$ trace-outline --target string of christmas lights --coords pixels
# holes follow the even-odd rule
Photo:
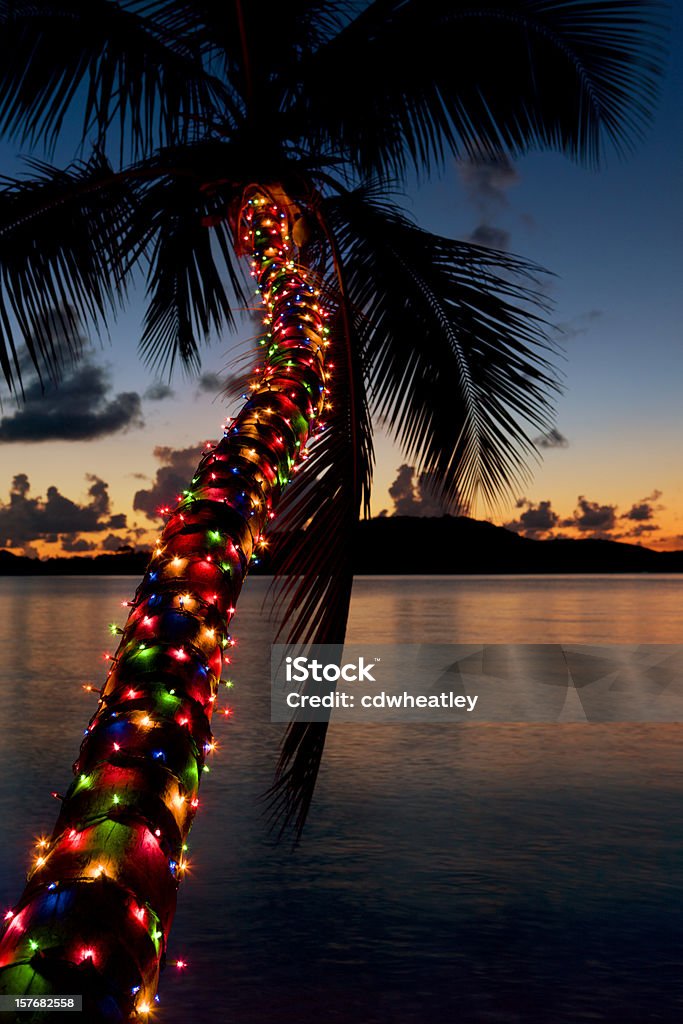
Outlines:
[[[144,1019],[154,1008],[180,881],[189,868],[187,838],[199,805],[199,783],[216,744],[211,728],[224,664],[230,662],[235,639],[229,631],[235,605],[250,563],[257,558],[280,494],[305,451],[328,402],[325,360],[329,329],[312,274],[295,262],[292,210],[264,191],[251,191],[237,220],[242,246],[252,253],[251,267],[265,310],[260,344],[264,352],[239,416],[225,427],[222,441],[205,451],[195,475],[168,518],[123,627],[110,626],[120,640],[101,691],[89,684],[84,689],[100,693],[97,708],[87,727],[74,770],[75,779],[61,800],[61,810],[52,836],[39,838],[27,885],[17,904],[7,912],[0,947],[0,992],[15,994],[83,994],[88,1023]]]

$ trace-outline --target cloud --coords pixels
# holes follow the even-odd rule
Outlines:
[[[567,448],[570,445],[568,439],[561,434],[556,428],[552,428],[550,431],[535,438],[533,442],[538,448],[545,449]]]
[[[637,522],[642,522],[653,519],[655,512],[662,510],[663,506],[653,504],[660,498],[663,493],[659,490],[655,490],[652,494],[640,500],[632,505],[630,509],[621,516],[622,519],[628,519]]]
[[[174,396],[176,394],[170,386],[161,382],[157,382],[149,386],[144,393],[143,397],[147,400],[152,401],[161,401]]]
[[[655,532],[659,530],[659,528],[656,524],[650,523],[639,523],[623,536],[636,537],[641,536],[651,532]]]
[[[143,530],[127,530],[124,536],[118,534],[110,533],[103,539],[96,542],[89,541],[84,538],[70,535],[60,537],[62,551],[69,553],[81,553],[95,551],[113,553],[128,550],[148,550],[148,545],[139,546],[137,535],[147,533]]]
[[[61,547],[64,552],[71,553],[81,553],[94,550],[97,545],[92,542],[88,542],[83,538],[75,538],[67,535],[61,538]]]
[[[121,514],[110,515],[110,500],[107,483],[94,475],[87,475],[89,501],[81,505],[61,494],[56,486],[49,486],[45,497],[30,497],[30,484],[28,476],[22,472],[13,478],[7,503],[0,503],[0,547],[24,547],[34,541],[39,540],[54,543],[58,537],[64,550],[85,550],[68,545],[79,544],[76,535],[83,533],[97,533],[126,526],[126,516]]]
[[[154,450],[154,456],[161,462],[161,466],[156,472],[155,478],[150,488],[137,491],[133,500],[133,510],[144,512],[148,519],[156,521],[159,517],[157,509],[168,505],[175,506],[178,496],[188,485],[194,473],[204,448],[200,445],[177,450],[167,446],[157,446]]]
[[[562,522],[562,526],[572,526],[581,532],[590,533],[596,536],[602,536],[615,528],[617,521],[616,506],[607,504],[602,505],[597,502],[590,501],[583,496],[578,496],[578,506],[573,515]]]
[[[91,497],[91,508],[99,515],[107,515],[110,511],[110,500],[107,483],[93,474],[86,474],[86,480],[90,482],[91,486],[88,492]]]
[[[462,162],[458,166],[460,176],[468,195],[468,199],[478,213],[480,221],[468,238],[472,243],[498,249],[508,249],[510,241],[510,232],[493,223],[508,206],[507,192],[520,181],[519,173],[506,156],[491,157],[483,156]]]
[[[393,501],[394,507],[393,515],[418,516],[443,516],[453,509],[438,494],[438,484],[434,476],[424,471],[417,478],[414,467],[404,464],[398,468],[396,478],[389,488],[389,494]]]
[[[211,372],[206,372],[199,377],[197,381],[197,385],[200,392],[211,393],[215,393],[221,390],[224,386],[224,381],[217,373]]]
[[[620,517],[638,521],[651,519],[653,516],[653,510],[652,506],[646,503],[634,504],[629,511]]]
[[[577,531],[581,536],[593,539],[624,540],[644,536],[658,532],[661,528],[653,521],[655,514],[665,506],[653,504],[661,497],[662,492],[656,489],[652,494],[634,503],[628,511],[620,515],[617,505],[592,501],[581,495],[577,500],[577,507],[571,516],[562,519],[553,509],[550,501],[542,501],[536,504],[523,497],[516,502],[516,508],[524,510],[517,519],[505,524],[505,528],[528,537],[561,539],[576,536]],[[567,528],[575,533],[562,532],[556,527]]]
[[[509,248],[511,237],[510,232],[502,228],[481,222],[468,237],[468,241],[474,244],[498,250],[505,250]]]
[[[399,467],[396,478],[389,488],[389,494],[394,503],[394,515],[415,515],[419,506],[419,500],[415,494],[414,481],[414,468],[404,464]]]
[[[592,326],[604,316],[604,311],[595,308],[578,315],[569,321],[555,325],[554,329],[559,336],[561,341],[564,342],[585,334],[590,330]]]
[[[536,505],[524,498],[520,498],[516,504],[516,508],[525,508],[517,520],[504,524],[505,528],[529,538],[537,538],[553,530],[560,520],[559,515],[554,511],[550,500],[543,500]]]
[[[16,494],[17,497],[21,499],[25,498],[30,489],[30,483],[27,474],[21,473],[14,476],[10,493],[11,495]]]
[[[460,162],[459,167],[460,176],[467,190],[472,203],[484,213],[489,211],[494,207],[507,205],[507,191],[519,183],[520,175],[507,156],[502,155],[497,157],[484,156]]]
[[[118,551],[123,547],[127,545],[126,539],[111,533],[102,540],[99,546],[103,551],[114,552]]]
[[[34,443],[57,440],[77,441],[93,439],[144,426],[140,396],[135,392],[121,392],[111,399],[107,398],[111,389],[105,368],[85,360],[66,374],[57,386],[47,383],[44,393],[39,381],[35,379],[27,384],[21,406],[15,413],[0,420],[0,440],[11,443],[16,442]]]
[[[649,538],[647,547],[663,550],[683,550],[683,534],[670,534],[655,538]]]

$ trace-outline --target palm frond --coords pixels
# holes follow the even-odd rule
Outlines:
[[[339,0],[291,0],[286,4],[273,0],[262,0],[257,4],[247,2],[226,4],[224,0],[149,0],[144,6],[144,12],[176,37],[196,36],[211,45],[231,79],[236,71],[243,72],[244,44],[246,43],[250,61],[262,82],[277,78],[283,69],[294,65],[303,52],[310,52],[334,35],[350,18],[346,8],[354,6]]]
[[[130,2],[109,0],[0,0],[0,129],[16,135],[23,141],[55,143],[67,116],[76,110],[81,118],[83,138],[94,129],[101,143],[110,126],[115,125],[118,139],[127,141],[135,152],[148,152],[155,143],[171,142],[193,130],[198,119],[215,118],[218,109],[225,120],[233,103],[228,87],[207,69],[204,40],[196,33],[173,33],[163,18],[176,5],[168,0],[144,6]]]
[[[535,452],[528,430],[546,431],[552,423],[551,395],[558,387],[543,319],[544,299],[535,286],[535,266],[514,256],[436,236],[413,225],[400,212],[367,189],[324,200],[324,211],[338,238],[347,272],[349,302],[367,319],[365,354],[368,366],[372,410],[382,418],[408,458],[441,483],[443,496],[452,502],[472,500],[479,492],[490,503],[520,483],[527,457]]]
[[[153,183],[142,196],[140,225],[149,259],[148,302],[140,348],[145,360],[159,371],[173,368],[177,356],[186,367],[199,368],[199,342],[208,340],[212,332],[234,326],[234,305],[246,307],[247,301],[244,279],[237,264],[228,227],[212,199],[202,192],[199,183],[191,179],[167,177]],[[212,216],[216,217],[216,223],[209,223]]]
[[[367,173],[402,173],[408,161],[423,171],[450,152],[459,157],[501,153],[520,154],[534,148],[553,148],[594,165],[600,157],[606,141],[622,152],[641,136],[655,101],[662,64],[661,5],[647,0],[503,0],[491,5],[474,4],[469,0],[375,0],[330,40],[302,59],[300,74],[302,90],[296,107],[309,133],[331,151],[345,154]]]
[[[126,285],[121,270],[121,238],[135,200],[130,187],[114,173],[106,159],[96,152],[90,160],[63,170],[32,161],[33,179],[2,179],[0,190],[0,365],[10,388],[22,382],[18,345],[21,340],[37,371],[57,379],[63,354],[78,355],[82,344],[81,324],[101,326],[118,305]]]
[[[140,178],[140,202],[124,245],[134,261],[143,256],[147,261],[147,307],[141,345],[143,357],[158,369],[172,368],[177,356],[186,367],[199,366],[199,344],[213,334],[234,326],[236,310],[246,311],[251,303],[248,274],[237,253],[242,248],[233,235],[230,216],[254,173],[254,155],[247,143],[211,139],[164,149],[130,169],[131,176]],[[288,173],[286,161],[263,159],[261,181],[276,181]]]
[[[372,431],[365,390],[363,360],[363,339],[347,310],[341,308],[332,323],[335,342],[329,400],[332,407],[325,413],[324,429],[284,495],[275,540],[278,563],[276,593],[283,620],[280,632],[284,642],[314,647],[320,644],[343,646],[354,577],[351,557],[360,513],[368,514],[373,462]],[[273,823],[282,835],[290,826],[300,836],[312,800],[325,741],[328,723],[299,721],[295,718],[286,729],[276,770],[276,781],[270,792]]]

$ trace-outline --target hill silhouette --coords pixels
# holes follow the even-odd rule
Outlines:
[[[362,574],[481,574],[656,572],[683,572],[683,551],[659,552],[637,545],[601,539],[580,539],[536,540],[523,537],[502,527],[466,517],[421,518],[392,516],[367,521],[361,525],[355,557],[355,572]]]
[[[659,552],[642,546],[601,539],[536,540],[522,537],[502,527],[466,517],[405,517],[393,516],[368,520],[360,524],[351,556],[355,573],[360,575],[445,574],[629,573],[636,572],[662,573],[683,572],[683,551]],[[0,575],[142,575],[150,553],[127,551],[90,557],[52,558],[38,561],[0,549]],[[273,572],[282,557],[288,541],[287,535],[274,534],[272,552],[251,568],[254,575]]]

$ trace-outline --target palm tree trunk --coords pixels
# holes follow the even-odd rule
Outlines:
[[[53,835],[39,846],[24,893],[9,915],[0,945],[0,991],[13,994],[84,993],[88,1022],[125,1020],[152,1008],[176,903],[176,892],[186,866],[186,840],[198,806],[199,781],[213,743],[211,727],[224,659],[233,642],[228,631],[237,597],[277,501],[325,406],[325,319],[311,275],[294,263],[289,210],[263,191],[254,192],[239,217],[240,238],[253,252],[252,270],[266,309],[262,360],[248,400],[217,446],[205,453],[191,484],[167,522],[143,580],[137,590],[95,714],[88,727]]]

